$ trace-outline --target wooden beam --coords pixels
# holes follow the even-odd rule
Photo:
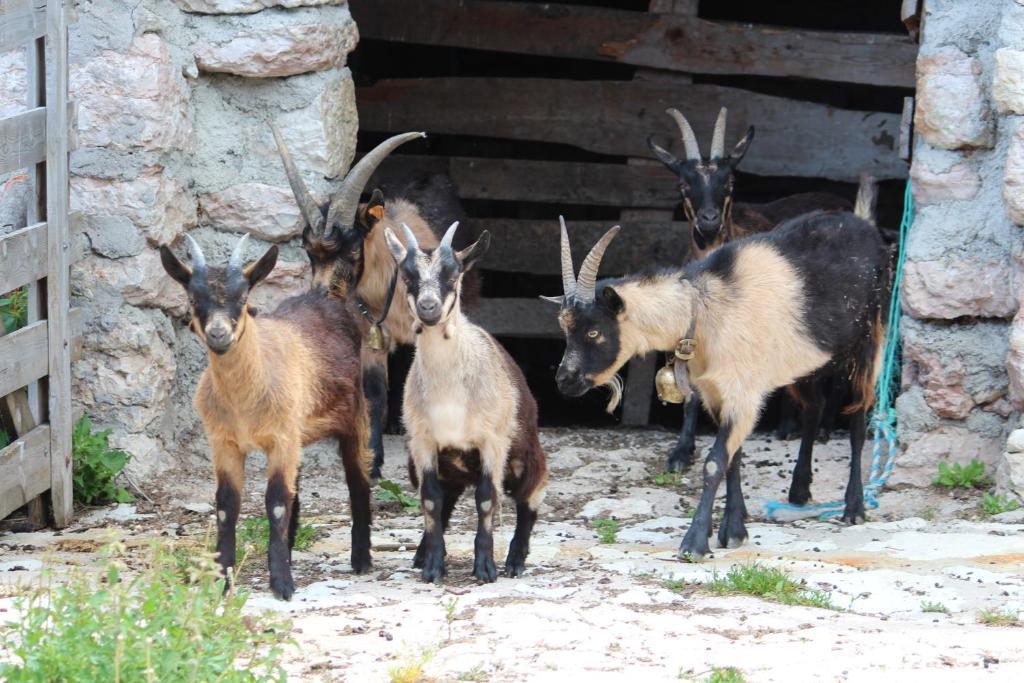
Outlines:
[[[604,232],[617,223],[622,225],[622,232],[609,247],[601,264],[601,276],[612,276],[635,272],[645,266],[679,266],[687,261],[689,244],[687,227],[683,222],[622,222],[610,221],[566,221],[571,240],[574,262],[578,265]],[[496,219],[475,218],[472,222],[481,229],[488,229],[492,234],[491,246],[480,264],[481,269],[496,271],[554,275],[560,273],[559,230],[558,220]],[[553,295],[561,292],[544,292]]]
[[[720,106],[729,107],[728,145],[739,139],[749,125],[756,125],[756,137],[741,168],[759,175],[821,177],[854,183],[863,171],[882,179],[905,177],[908,169],[897,153],[900,116],[896,114],[854,111],[713,85],[678,86],[654,82],[573,81],[549,79],[453,78],[385,80],[357,90],[361,128],[366,131],[399,132],[422,129],[430,133],[491,137],[570,144],[596,153],[651,158],[645,139],[653,132],[666,144],[679,139],[678,131],[664,109],[681,106],[700,139],[709,140]]]
[[[46,276],[47,227],[45,223],[39,223],[21,229],[0,238],[0,296]]]
[[[660,354],[656,352],[650,352],[641,357],[629,359],[623,394],[621,424],[625,426],[645,426],[649,424],[651,397],[654,387],[654,379]]]
[[[33,323],[0,338],[0,398],[33,382],[47,375],[47,321],[43,320]]]
[[[51,476],[50,439],[50,429],[48,425],[41,425],[22,436],[0,451],[0,520],[27,503],[49,489]]]
[[[377,177],[386,177],[392,170],[415,168],[448,174],[459,189],[460,197],[467,199],[505,200],[588,205],[675,208],[681,201],[675,176],[662,166],[635,166],[593,163],[408,155],[393,155],[385,160],[367,187],[373,187]]]
[[[361,0],[350,3],[361,37],[420,44],[448,46],[553,57],[609,61],[688,73],[754,75],[799,78],[914,88],[917,45],[905,35],[856,32],[820,31],[747,24],[716,22],[692,17],[559,4],[477,0]]]
[[[50,495],[55,525],[59,528],[69,525],[73,515],[71,442],[72,420],[70,363],[71,335],[68,310],[70,303],[69,253],[70,249],[69,210],[69,185],[68,46],[67,23],[63,0],[50,0],[47,10],[47,45],[49,49],[46,132],[46,216],[48,225],[47,322],[49,356],[48,389],[48,420],[50,427],[51,480]]]
[[[909,96],[904,98],[903,110],[901,118],[899,142],[899,154],[900,158],[909,163],[910,162],[913,149],[913,122],[915,99]]]
[[[558,307],[550,302],[543,301],[538,298],[484,298],[467,314],[471,320],[482,326],[495,336],[521,337],[560,337],[562,334],[557,323]]]
[[[44,35],[46,31],[46,0],[0,0],[0,52],[5,52],[19,47]]]
[[[11,116],[0,119],[0,174],[32,166],[46,159],[46,108],[38,107]]]

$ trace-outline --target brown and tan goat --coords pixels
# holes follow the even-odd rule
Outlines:
[[[463,276],[487,250],[491,236],[485,231],[476,242],[460,252],[453,249],[452,242],[458,223],[452,224],[436,249],[423,249],[409,229],[403,225],[404,243],[389,229],[385,230],[388,245],[408,292],[403,304],[416,319],[417,335],[415,357],[404,389],[403,418],[408,435],[411,478],[419,490],[426,528],[414,561],[425,581],[439,581],[445,573],[443,535],[456,502],[467,486],[474,486],[478,519],[473,576],[490,583],[498,578],[493,556],[493,524],[502,488],[516,500],[517,523],[505,563],[505,574],[512,577],[522,574],[529,549],[529,541],[547,481],[546,458],[539,441],[536,405],[520,369],[493,337],[463,316],[460,301]]]
[[[290,184],[304,220],[303,244],[312,264],[313,286],[329,291],[337,298],[351,301],[365,318],[364,329],[368,331],[373,323],[379,323],[383,334],[383,344],[363,343],[364,388],[370,408],[371,444],[374,454],[372,477],[378,479],[383,462],[383,431],[388,399],[387,355],[398,345],[411,345],[415,343],[414,317],[405,305],[389,305],[392,300],[404,301],[407,289],[397,273],[384,238],[386,227],[398,232],[401,225],[408,225],[420,244],[427,248],[436,247],[445,226],[461,218],[462,213],[454,188],[448,180],[439,176],[408,178],[394,186],[388,186],[387,202],[381,189],[375,189],[366,203],[358,202],[366,185],[384,159],[400,145],[424,137],[424,133],[411,132],[388,138],[364,156],[349,172],[326,202],[320,204],[310,194],[279,130],[273,126],[274,137]],[[470,272],[465,279],[465,298],[471,303],[476,300],[479,284],[476,272]]]
[[[238,242],[225,268],[208,266],[200,246],[187,234],[192,259],[191,268],[180,261],[167,245],[160,248],[165,271],[186,289],[191,309],[191,329],[208,348],[208,364],[199,381],[194,399],[212,450],[216,484],[218,560],[228,580],[236,561],[236,533],[247,454],[257,449],[267,454],[268,481],[265,502],[271,532],[268,553],[271,589],[278,598],[289,600],[294,592],[290,563],[299,517],[298,479],[303,446],[327,438],[338,438],[352,506],[352,568],[359,574],[371,568],[369,527],[370,519],[369,464],[367,412],[361,386],[360,331],[348,306],[316,290],[284,300],[270,315],[253,316],[247,304],[248,293],[273,270],[279,250],[273,245],[257,262],[244,267],[242,257],[247,235]]]

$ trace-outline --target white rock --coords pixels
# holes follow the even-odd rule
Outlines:
[[[1024,51],[1002,48],[995,51],[995,64],[992,89],[992,96],[1000,113],[1024,114]]]
[[[227,73],[241,76],[262,78],[289,76],[343,66],[347,55],[358,43],[358,34],[353,23],[349,21],[343,24],[332,26],[318,23],[281,25],[257,31],[241,31],[224,43],[201,42],[196,46],[194,56],[201,71]]]
[[[87,216],[122,216],[131,220],[143,233],[152,245],[170,244],[181,231],[196,224],[196,204],[176,180],[161,169],[151,169],[133,180],[123,181],[74,176],[71,181],[71,210],[80,211]]]
[[[1007,440],[1007,450],[1012,453],[1020,453],[1024,452],[1024,429],[1017,429],[1011,432]]]
[[[917,62],[917,99],[914,118],[915,129],[931,146],[948,149],[971,147],[991,147],[994,141],[993,123],[981,79],[983,67],[979,59],[967,55],[956,47],[948,46],[932,52],[919,55]]]
[[[201,224],[236,233],[249,233],[254,237],[267,241],[287,241],[300,235],[303,222],[291,190],[262,183],[241,183],[216,192],[199,195],[199,219]]]
[[[284,114],[277,118],[277,123],[301,172],[331,178],[343,176],[350,166],[355,155],[358,124],[354,85],[349,71],[345,69],[338,78],[327,84],[322,92],[307,106]],[[285,177],[282,169],[280,177],[283,185]],[[277,159],[277,151],[274,147],[273,156]]]
[[[1018,307],[1014,282],[1015,268],[1009,260],[971,260],[952,256],[939,260],[907,261],[904,268],[904,282],[902,292],[903,305],[909,314],[918,319],[953,319],[965,316],[992,318],[1006,318],[1012,316]]]

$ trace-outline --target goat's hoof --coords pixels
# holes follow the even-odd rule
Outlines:
[[[485,555],[475,557],[474,565],[473,576],[480,581],[487,583],[492,583],[496,581],[497,577],[497,569],[492,557]]]
[[[678,446],[671,451],[666,462],[666,472],[682,472],[690,468],[694,464],[695,449],[694,445],[682,446]]]
[[[423,581],[429,583],[440,583],[446,573],[443,553],[434,553],[425,557],[421,571],[421,576]]]
[[[371,470],[370,475],[370,479],[372,484],[376,484],[381,478],[382,474],[380,466],[374,465]]]
[[[831,439],[831,431],[822,430],[819,434],[817,438],[817,443],[822,444],[827,444]]]
[[[295,591],[293,580],[290,576],[285,577],[271,577],[270,582],[270,586],[273,593],[276,598],[283,601],[290,601]]]
[[[369,572],[372,568],[372,560],[370,554],[366,553],[365,555],[357,557],[353,556],[351,560],[352,567],[355,574],[364,574]]]
[[[698,533],[694,534],[692,539],[690,533],[688,532],[681,545],[677,554],[677,558],[684,561],[696,563],[702,561],[704,557],[711,553],[707,538],[710,534]]]
[[[739,523],[737,529],[737,525],[724,526],[720,528],[718,536],[718,541],[721,548],[733,549],[742,546],[748,537],[748,534],[743,524]]]
[[[855,511],[848,510],[844,512],[841,521],[850,525],[857,525],[865,523],[866,519],[866,515],[863,510]]]
[[[791,487],[789,492],[788,499],[791,504],[803,506],[807,504],[811,498],[809,487]]]
[[[504,574],[506,577],[515,578],[521,576],[525,571],[525,559],[517,559],[515,560],[508,560],[505,565]]]

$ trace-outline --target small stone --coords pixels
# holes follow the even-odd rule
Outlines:
[[[1024,453],[1024,429],[1018,429],[1011,432],[1007,440],[1007,450],[1012,453]]]
[[[179,505],[181,508],[202,515],[207,515],[214,512],[214,507],[208,503],[204,502],[190,502]]]
[[[969,56],[957,48],[951,46],[920,54],[917,61],[917,90],[914,120],[915,129],[929,145],[946,149],[990,147],[994,144],[993,123],[981,79],[983,68],[980,59]]]
[[[1024,114],[1024,51],[1007,48],[1001,48],[995,51],[995,64],[992,89],[992,96],[1000,113]]]

